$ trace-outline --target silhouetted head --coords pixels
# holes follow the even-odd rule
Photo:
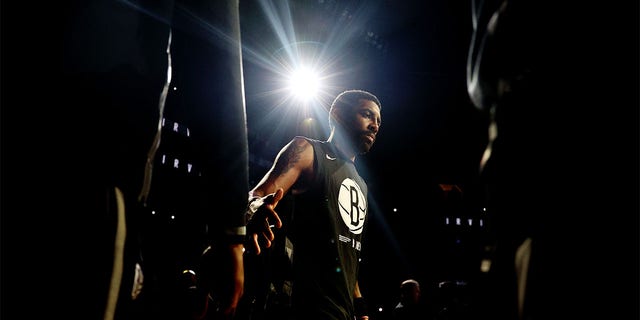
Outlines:
[[[410,304],[417,304],[419,301],[421,293],[419,281],[413,279],[409,279],[402,282],[400,288],[400,296],[401,300],[405,305]]]

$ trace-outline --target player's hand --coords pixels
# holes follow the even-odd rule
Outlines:
[[[252,204],[258,206],[257,210],[249,220],[247,224],[247,230],[248,242],[246,245],[249,251],[251,251],[259,255],[261,252],[261,247],[270,248],[275,237],[272,229],[273,227],[278,228],[282,228],[282,222],[275,209],[278,203],[282,199],[284,192],[280,187],[276,192],[253,201]]]

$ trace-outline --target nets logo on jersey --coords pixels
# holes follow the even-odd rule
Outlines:
[[[367,200],[359,185],[353,180],[347,177],[341,184],[338,197],[338,202],[339,210],[342,220],[350,231],[355,234],[361,234],[363,230],[366,214],[367,216]]]

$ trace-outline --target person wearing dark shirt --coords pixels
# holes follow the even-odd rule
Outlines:
[[[323,141],[297,136],[280,150],[272,167],[255,187],[250,191],[247,232],[247,251],[259,254],[265,248],[270,248],[275,236],[270,226],[282,228],[282,219],[274,209],[285,194],[291,194],[294,208],[288,229],[292,247],[292,268],[291,310],[294,319],[350,320],[368,318],[364,301],[358,283],[359,263],[368,216],[367,185],[358,173],[354,162],[357,156],[367,154],[375,142],[381,123],[381,104],[376,96],[364,90],[348,90],[341,93],[334,99],[329,112],[330,134],[328,139]]]
[[[394,308],[392,312],[392,320],[409,320],[428,319],[428,314],[421,300],[422,296],[419,282],[414,279],[407,279],[400,284],[400,300]]]

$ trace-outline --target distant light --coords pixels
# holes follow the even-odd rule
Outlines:
[[[312,130],[316,124],[316,122],[313,118],[309,117],[307,117],[302,120],[300,124],[300,128],[305,134],[309,134]]]
[[[379,307],[378,310],[378,312],[383,312],[383,307]]]
[[[393,212],[398,212],[398,209],[397,208],[393,208]]]
[[[489,259],[483,259],[481,263],[481,268],[480,268],[483,273],[488,273],[491,267],[491,260]]]
[[[296,97],[303,100],[310,100],[316,98],[320,88],[320,77],[315,72],[310,69],[306,67],[301,67],[301,68],[294,70],[289,79],[289,89],[291,94]]]

